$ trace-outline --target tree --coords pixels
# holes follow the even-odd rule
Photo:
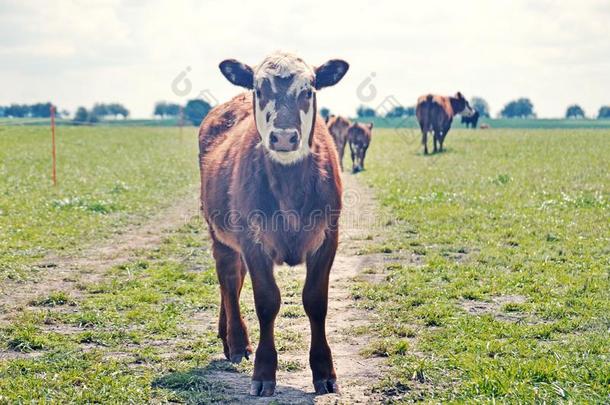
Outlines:
[[[599,111],[598,115],[598,119],[610,119],[610,106],[602,106]]]
[[[30,115],[30,107],[26,105],[12,104],[6,108],[5,111],[5,115],[9,117],[22,118]]]
[[[107,110],[109,115],[113,115],[116,119],[119,115],[123,117],[123,119],[127,118],[128,115],[129,117],[129,110],[122,105],[123,104],[116,103],[112,103],[105,106]]]
[[[326,120],[330,115],[330,110],[328,108],[324,107],[323,106],[320,110],[320,115]]]
[[[89,117],[89,113],[86,108],[81,106],[82,107],[78,107],[73,119],[73,122],[78,123],[84,123],[88,121]]]
[[[153,114],[154,116],[158,116],[162,118],[168,113],[166,113],[167,107],[167,103],[162,101],[161,102],[157,102],[155,105]]]
[[[400,106],[396,106],[391,110],[387,112],[385,117],[388,118],[395,118],[402,117],[404,113],[404,107]]]
[[[181,106],[179,104],[173,103],[167,103],[166,108],[166,115],[174,117],[178,116],[180,113]]]
[[[360,118],[372,118],[376,116],[376,114],[375,110],[369,107],[363,106],[361,106],[357,108],[357,116]]]
[[[566,111],[565,117],[568,119],[573,118],[580,119],[578,118],[583,118],[585,117],[585,113],[583,109],[578,105],[575,104],[568,107]]]
[[[414,116],[415,114],[415,107],[412,106],[410,107],[397,106],[393,108],[393,109],[386,113],[386,118],[394,118],[405,117]]]
[[[528,98],[520,98],[520,99],[512,101],[505,105],[505,106],[500,113],[500,116],[506,118],[524,118],[535,117],[535,114],[533,110],[533,105]]]
[[[478,111],[480,116],[483,117],[488,118],[490,117],[489,106],[487,102],[487,101],[480,97],[473,97],[470,102],[471,107],[477,111]]]
[[[409,107],[405,107],[404,110],[404,116],[411,117],[416,115],[416,108],[415,106],[411,106]]]
[[[165,102],[165,101],[156,102],[153,114],[162,118],[167,117],[165,116],[170,116],[174,117],[179,115],[180,110],[180,106],[178,104]]]
[[[30,106],[30,113],[32,117],[46,118],[50,117],[50,109],[52,105],[50,102],[46,102],[48,103],[37,103]]]
[[[91,114],[92,114],[98,117],[104,117],[108,115],[110,115],[110,111],[109,106],[103,103],[96,103],[91,110]]]
[[[208,113],[211,109],[211,105],[205,101],[201,99],[193,99],[188,101],[184,109],[184,115],[192,124],[196,126],[200,124],[203,119]]]

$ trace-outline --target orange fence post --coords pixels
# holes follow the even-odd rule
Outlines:
[[[51,105],[50,110],[51,125],[52,139],[52,177],[53,185],[55,186],[57,185],[56,168],[56,151],[55,128],[55,106]]]

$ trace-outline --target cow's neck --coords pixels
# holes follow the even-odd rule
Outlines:
[[[272,160],[269,156],[265,155],[265,169],[269,183],[269,187],[281,210],[295,210],[300,211],[306,204],[308,199],[312,198],[311,192],[312,182],[312,171],[314,168],[314,163],[311,155],[307,156],[300,161],[289,165],[284,165]]]

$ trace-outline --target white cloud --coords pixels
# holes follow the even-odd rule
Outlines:
[[[356,95],[357,86],[374,71],[378,98],[368,103],[374,107],[388,94],[407,104],[413,104],[418,95],[426,92],[453,93],[459,89],[468,96],[477,95],[485,97],[496,112],[511,98],[526,96],[531,98],[540,116],[561,116],[569,103],[579,102],[591,116],[603,104],[609,104],[610,82],[610,8],[606,1],[465,1],[452,3],[437,1],[388,1],[375,4],[360,0],[348,3],[323,1],[174,1],[60,1],[55,3],[3,1],[0,7],[0,104],[49,100],[69,109],[99,101],[122,101],[137,116],[150,116],[155,100],[185,101],[171,92],[171,81],[187,66],[192,67],[188,76],[193,84],[192,97],[207,88],[221,101],[238,92],[218,72],[217,65],[223,59],[233,57],[254,65],[275,48],[295,51],[311,64],[319,64],[330,58],[343,57],[352,67],[342,83],[319,94],[319,103],[341,113],[352,114],[360,102]]]

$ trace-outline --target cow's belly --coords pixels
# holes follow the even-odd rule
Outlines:
[[[327,223],[319,223],[307,230],[289,231],[269,227],[268,230],[264,227],[251,225],[247,227],[241,226],[227,227],[226,222],[210,221],[214,236],[222,243],[241,254],[244,249],[244,244],[252,244],[259,245],[275,264],[286,264],[293,266],[304,262],[308,254],[316,251],[326,239]]]

